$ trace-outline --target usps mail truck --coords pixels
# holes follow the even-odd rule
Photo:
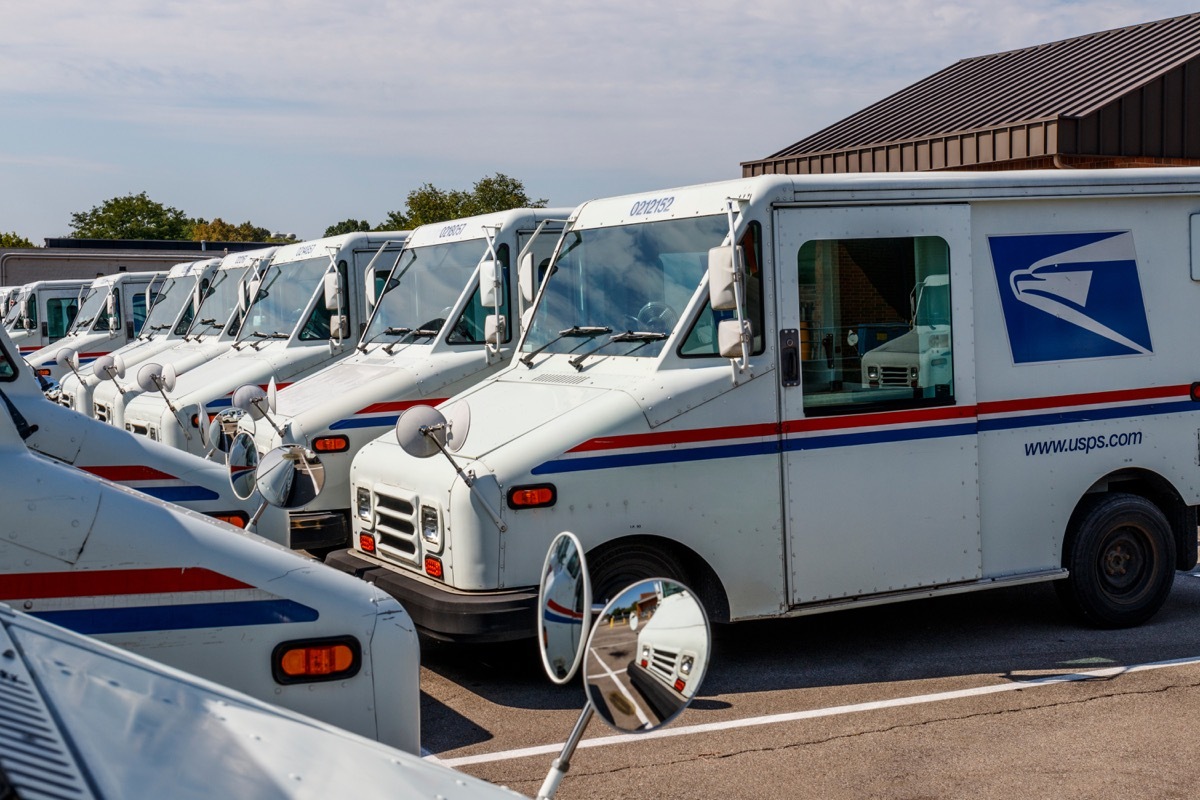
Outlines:
[[[260,274],[277,247],[226,255],[220,262],[200,297],[200,308],[180,336],[173,329],[164,340],[161,348],[140,348],[133,352],[126,350],[118,352],[121,358],[120,369],[97,370],[93,367],[91,375],[83,374],[93,384],[90,415],[123,429],[125,404],[144,392],[136,379],[143,363],[153,362],[165,367],[169,366],[177,377],[227,351],[236,339],[245,306],[245,290],[250,280]],[[63,394],[69,396],[69,387],[64,385]],[[74,407],[85,413],[77,402]]]
[[[402,600],[419,627],[440,638],[517,638],[532,634],[537,558],[558,531],[573,530],[584,544],[599,598],[634,576],[666,575],[691,585],[716,619],[735,620],[802,614],[1042,581],[1053,582],[1068,605],[1089,623],[1112,627],[1139,624],[1161,608],[1177,571],[1196,564],[1200,466],[1200,374],[1191,327],[1200,298],[1200,169],[769,176],[587,202],[571,217],[511,366],[437,407],[405,411],[395,433],[364,446],[352,465],[354,548],[329,555],[327,562],[377,583]],[[909,330],[915,293],[948,291],[947,317],[919,329],[917,364],[929,363],[931,379],[873,386],[861,369],[872,348]],[[537,273],[521,272],[527,290]]]
[[[69,331],[65,337],[28,355],[26,359],[42,379],[55,383],[72,370],[91,363],[95,358],[118,349],[134,339],[140,331],[154,298],[157,284],[161,284],[165,272],[121,272],[97,277],[84,292]]]
[[[172,267],[161,282],[155,285],[154,300],[138,333],[133,340],[114,350],[109,355],[124,369],[182,340],[194,318],[196,310],[222,259],[214,258],[199,261],[179,263]],[[90,416],[93,411],[93,391],[101,380],[93,370],[94,362],[60,378],[56,402]],[[101,363],[112,363],[106,359]]]
[[[25,372],[8,353],[0,351],[0,507],[0,601],[27,613],[366,736],[415,752],[419,749],[419,646],[413,625],[401,606],[378,590],[253,535],[169,503],[132,491],[30,451],[24,443],[37,433],[6,392]],[[42,406],[85,419],[42,398]],[[88,423],[133,438],[99,422]]]
[[[350,465],[355,454],[367,442],[390,431],[401,411],[418,403],[435,404],[495,372],[510,360],[520,333],[520,316],[524,306],[514,299],[516,265],[522,252],[547,263],[569,209],[518,209],[423,226],[415,229],[396,258],[377,300],[370,292],[374,310],[354,354],[280,391],[271,418],[255,422],[254,435],[260,453],[290,442],[311,448],[324,464],[324,492],[290,515],[289,546],[319,553],[331,548],[350,546]]]
[[[32,282],[12,290],[11,301],[5,312],[4,325],[11,339],[19,348],[22,356],[29,355],[67,335],[79,307],[81,292],[92,283],[87,280],[48,280]]]
[[[366,319],[366,283],[376,281],[375,271],[386,272],[405,239],[405,232],[359,232],[279,247],[261,277],[249,284],[250,301],[236,338],[228,351],[185,373],[160,382],[164,391],[147,391],[125,402],[124,425],[127,430],[196,454],[206,451],[198,430],[211,416],[230,406],[233,392],[246,383],[283,387],[351,354]],[[154,362],[145,362],[138,371],[147,370]]]

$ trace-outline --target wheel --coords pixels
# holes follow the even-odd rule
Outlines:
[[[643,543],[630,543],[607,548],[588,558],[588,569],[592,584],[593,604],[605,604],[629,585],[650,578],[669,578],[687,584],[683,568],[668,552]]]
[[[1173,538],[1168,521],[1160,509],[1145,498],[1129,494],[1109,494],[1082,510],[1074,530],[1071,548],[1064,562],[1070,576],[1055,586],[1066,605],[1087,623],[1106,628],[1118,628],[1138,625],[1153,616],[1166,600],[1174,580]]]
[[[652,301],[645,304],[637,313],[636,320],[643,329],[652,332],[670,333],[678,320],[678,315],[671,307],[664,303],[656,301]]]

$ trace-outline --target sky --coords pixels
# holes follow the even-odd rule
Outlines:
[[[188,0],[0,0],[0,229],[34,241],[70,234],[71,215],[139,191],[192,217],[245,222],[310,240],[346,218],[379,224],[421,185],[468,190],[481,178],[500,172],[523,182],[529,197],[572,208],[585,200],[739,177],[741,162],[763,158],[961,59],[1199,11],[1176,0],[961,0],[947,4],[910,0],[828,0],[820,4],[781,0],[679,0],[675,2],[551,0],[288,0]]]

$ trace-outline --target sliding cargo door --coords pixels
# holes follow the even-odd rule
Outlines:
[[[943,206],[783,209],[776,211],[776,259],[781,285],[779,304],[781,363],[800,367],[780,370],[784,504],[790,595],[793,604],[819,603],[974,580],[981,576],[977,447],[973,400],[969,209],[965,206]]]

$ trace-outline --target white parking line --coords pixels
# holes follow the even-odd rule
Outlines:
[[[689,735],[747,727],[781,723],[891,708],[931,703],[1079,681],[1108,678],[1128,673],[1200,664],[1200,656],[1054,676],[1026,681],[1018,681],[953,691],[848,705],[679,727],[668,727],[641,734],[622,734],[585,739],[579,743],[578,748],[603,747],[655,738]],[[431,755],[426,757],[448,767],[456,767],[535,756],[558,755],[564,745],[560,743],[455,758],[441,759]]]

